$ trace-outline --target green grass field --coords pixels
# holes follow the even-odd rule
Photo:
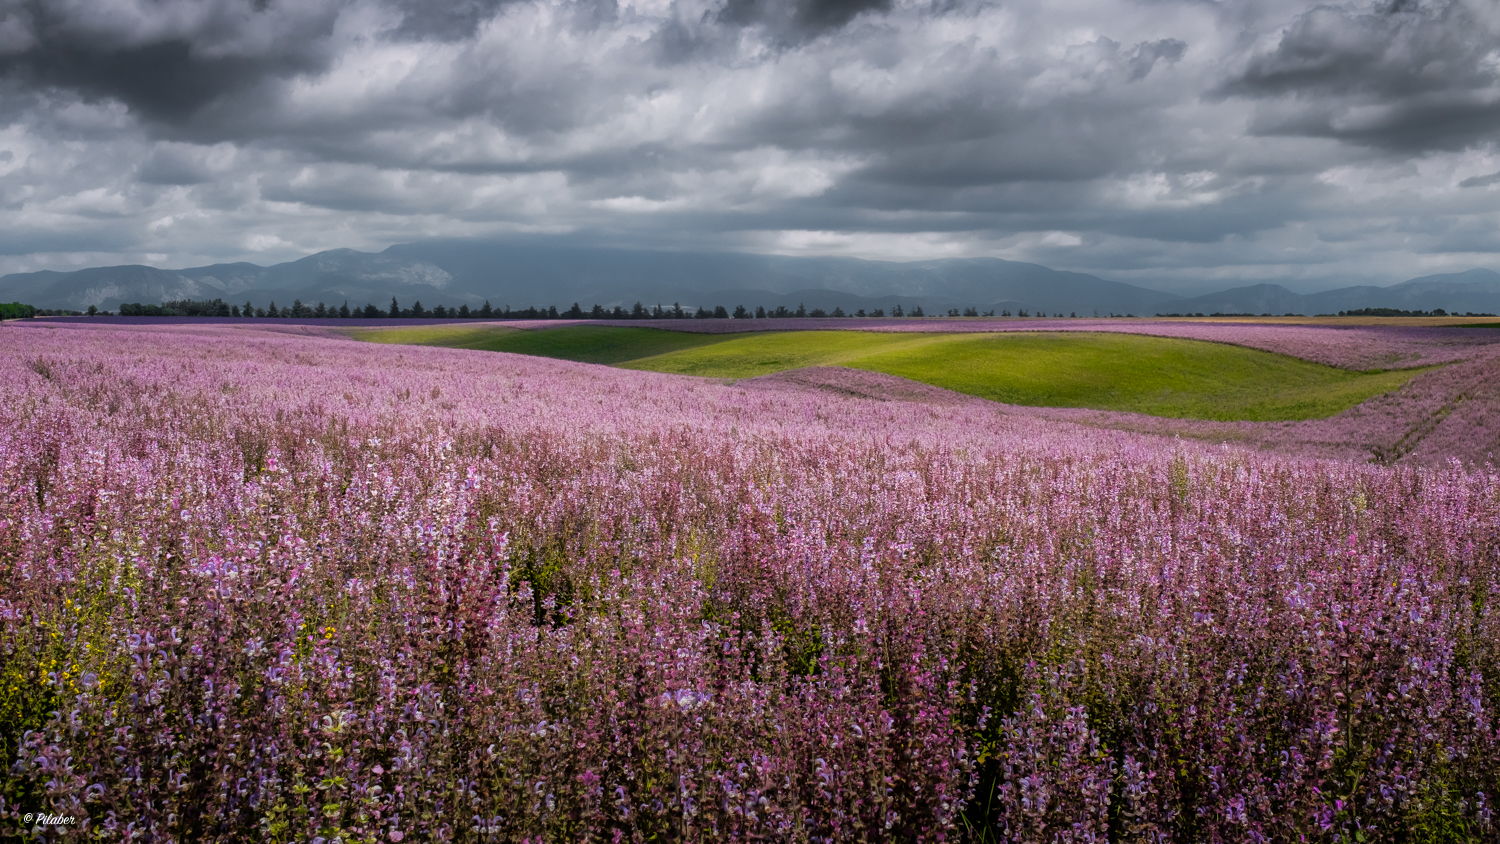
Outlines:
[[[845,366],[895,375],[987,399],[1022,405],[1129,411],[1169,417],[1227,420],[1299,420],[1330,416],[1375,395],[1395,389],[1424,370],[1353,372],[1271,353],[1226,344],[1125,334],[1066,332],[900,334],[850,331],[803,331],[708,335],[640,328],[581,326],[525,331],[489,326],[431,326],[355,332],[359,339],[520,353],[676,374],[739,379],[810,366]]]

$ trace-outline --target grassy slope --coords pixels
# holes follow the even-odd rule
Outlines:
[[[700,335],[650,329],[583,326],[524,332],[497,327],[437,326],[363,333],[364,339],[514,352],[663,372],[725,378],[744,378],[809,366],[844,366],[892,374],[985,398],[1024,405],[1131,411],[1161,416],[1229,420],[1292,420],[1324,417],[1399,386],[1425,369],[1360,374],[1239,346],[1179,339],[1107,333],[892,334],[845,331],[768,332],[730,335]]]

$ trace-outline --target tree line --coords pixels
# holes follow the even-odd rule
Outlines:
[[[42,316],[81,316],[85,312],[68,309],[54,309],[38,308],[31,305],[18,302],[0,303],[0,320],[17,319],[27,319]]]
[[[1418,310],[1408,310],[1380,307],[1369,307],[1365,308],[1338,312],[1338,316],[1373,316],[1384,317],[1475,316],[1488,317],[1496,314],[1484,313],[1466,312],[1462,314],[1455,312],[1449,312],[1441,308],[1437,308],[1430,311]]]
[[[577,301],[567,308],[529,306],[524,308],[494,307],[487,301],[475,309],[466,304],[453,307],[442,305],[427,308],[418,300],[404,307],[394,296],[387,308],[381,308],[373,304],[351,308],[347,301],[336,307],[320,302],[310,306],[298,299],[288,306],[277,306],[274,300],[260,308],[248,301],[242,306],[218,300],[172,300],[158,304],[124,303],[119,310],[120,316],[177,317],[284,318],[311,319],[337,318],[504,319],[588,319],[611,320],[657,319],[845,318],[924,317],[929,316],[920,305],[907,309],[898,303],[890,308],[858,309],[851,313],[837,306],[830,311],[800,304],[794,309],[784,306],[748,308],[738,304],[732,311],[724,306],[685,308],[680,304],[648,306],[638,301],[628,309],[619,305],[608,307],[597,304],[586,310]],[[976,307],[947,309],[947,317],[994,317],[994,309],[981,313]],[[1026,309],[1017,309],[1016,317],[1048,317],[1046,312],[1029,313]],[[87,315],[109,315],[91,305]],[[1003,317],[1013,316],[1008,308],[998,314]],[[1060,311],[1052,316],[1065,316]]]
[[[685,308],[680,304],[647,306],[638,300],[630,309],[617,305],[609,308],[596,304],[586,311],[578,302],[562,312],[555,306],[512,309],[509,305],[494,307],[487,301],[476,309],[464,304],[453,308],[441,304],[427,309],[418,299],[408,306],[402,306],[394,296],[386,309],[372,304],[351,308],[347,301],[336,307],[320,302],[310,306],[298,299],[288,306],[277,306],[274,299],[262,308],[248,301],[242,306],[218,300],[172,300],[157,304],[123,303],[117,312],[122,316],[176,317],[285,318],[312,319],[336,318],[515,319],[705,319],[886,317],[885,309],[859,309],[851,314],[836,306],[830,313],[821,308],[756,307],[753,313],[744,305],[738,305],[731,311],[724,306]],[[896,304],[889,313],[894,317],[922,317],[927,315],[919,305],[907,310]],[[110,315],[91,305],[87,315]],[[976,317],[979,313],[971,307],[963,315]],[[959,316],[955,308],[948,315]]]

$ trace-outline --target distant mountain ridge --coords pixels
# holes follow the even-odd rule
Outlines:
[[[338,248],[268,267],[242,262],[172,270],[136,265],[13,274],[0,277],[0,301],[19,301],[45,308],[115,310],[121,303],[220,298],[235,304],[302,301],[387,307],[391,300],[451,305],[540,306],[661,304],[787,307],[866,309],[921,306],[931,314],[969,306],[980,311],[1150,315],[1154,313],[1322,313],[1369,307],[1500,312],[1500,273],[1485,269],[1413,279],[1390,287],[1361,286],[1301,295],[1274,284],[1258,284],[1191,298],[1041,265],[990,258],[964,258],[894,262],[838,257],[801,257],[727,253],[677,252],[574,246],[542,241],[429,240],[395,245],[377,254]]]
[[[1256,284],[1174,302],[1171,309],[1178,312],[1275,314],[1297,313],[1310,315],[1368,308],[1388,308],[1429,311],[1440,308],[1450,312],[1481,312],[1500,313],[1500,273],[1487,269],[1474,269],[1465,272],[1424,276],[1386,287],[1364,285],[1341,288],[1310,294],[1299,294],[1275,284]]]

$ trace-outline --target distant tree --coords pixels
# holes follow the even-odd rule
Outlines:
[[[830,316],[837,317],[844,317],[849,316],[844,312],[843,312],[841,307],[836,306]]]
[[[652,318],[658,319],[666,317],[666,312],[663,308],[661,303],[657,303],[652,310],[651,314]]]
[[[806,310],[802,303],[799,303],[799,307],[793,316],[800,318],[808,316]]]
[[[737,305],[733,313],[733,318],[738,319],[745,319],[750,317],[750,314],[743,305]]]
[[[561,315],[565,318],[572,319],[580,319],[583,317],[584,313],[578,302],[574,302],[570,308]]]
[[[881,318],[885,317],[884,310],[878,308],[872,310],[870,315],[877,318]]]
[[[319,301],[312,314],[314,318],[327,318],[329,315],[329,311],[323,302]]]
[[[172,300],[157,304],[142,305],[134,302],[132,309],[136,315],[149,316],[229,317],[231,312],[230,306],[217,298],[213,300]],[[59,311],[48,315],[70,315],[77,312]]]
[[[87,315],[92,316],[96,316],[99,312],[97,306],[91,304],[87,311]]]
[[[643,319],[648,317],[648,313],[644,305],[638,300],[632,307],[630,315],[630,318],[635,319]]]
[[[413,304],[411,311],[411,316],[414,318],[425,318],[429,313],[422,305],[418,299]]]
[[[925,315],[921,306],[915,306],[912,310],[910,316],[915,317],[924,317]]]
[[[231,311],[230,316],[234,318],[239,318],[241,314],[238,305],[231,306]]]
[[[1448,312],[1441,308],[1434,309],[1430,312],[1419,310],[1406,310],[1382,307],[1376,308],[1369,307],[1360,309],[1344,311],[1339,311],[1338,316],[1381,316],[1385,317],[1404,316],[1447,316]],[[1270,316],[1270,314],[1261,314],[1261,316]],[[1295,314],[1285,314],[1290,317]]]
[[[629,318],[628,312],[620,305],[616,305],[610,312],[610,318],[618,320],[621,320]]]
[[[559,318],[559,314],[555,306],[549,306],[547,311],[546,318],[551,319],[555,319]]]
[[[861,308],[856,311],[855,316],[857,318],[861,318],[866,317],[866,313],[864,309]]]
[[[294,299],[291,314],[293,318],[303,318],[310,315],[310,310],[298,299]]]
[[[280,313],[273,299],[271,300],[266,309],[266,314],[268,318],[276,318],[280,317]]]
[[[351,312],[346,299],[340,308],[337,315],[341,318],[351,318]]]
[[[713,317],[722,319],[729,318],[729,313],[725,307],[721,305],[716,305],[713,312]]]
[[[435,318],[447,318],[448,312],[446,307],[440,304],[433,309],[432,314]]]
[[[966,317],[976,317],[980,315],[977,309],[971,306],[964,309],[963,315]]]
[[[952,317],[957,317],[960,315],[960,311],[955,308],[950,308],[947,313],[947,316]]]
[[[815,308],[808,313],[808,316],[812,318],[823,318],[828,316],[827,312],[820,308]]]
[[[402,316],[402,311],[395,297],[393,296],[389,310],[388,316],[391,318],[398,318]]]
[[[671,315],[674,318],[681,319],[686,317],[686,313],[679,303],[674,302],[674,304]]]
[[[255,311],[254,316],[258,318],[267,318],[268,314],[265,308],[256,308]]]
[[[991,317],[995,316],[995,312],[993,309],[982,314],[982,315],[986,317]]]
[[[605,319],[608,315],[607,311],[600,305],[596,303],[591,310],[589,316],[593,319]]]
[[[891,315],[894,317],[904,317],[903,309],[901,305],[898,304],[893,307]]]
[[[251,302],[247,300],[242,312],[247,318],[256,316],[256,310]]]
[[[461,304],[459,307],[457,316],[461,319],[470,319],[472,315],[467,304]]]
[[[479,310],[478,314],[481,318],[488,319],[493,316],[493,310],[487,299]]]
[[[382,315],[380,309],[372,303],[368,303],[360,312],[363,317],[369,319],[379,318]]]
[[[758,319],[766,318],[766,312],[763,306],[757,306],[755,313],[755,317]]]
[[[1070,312],[1069,317],[1071,318],[1075,318],[1077,317],[1076,312]]]

